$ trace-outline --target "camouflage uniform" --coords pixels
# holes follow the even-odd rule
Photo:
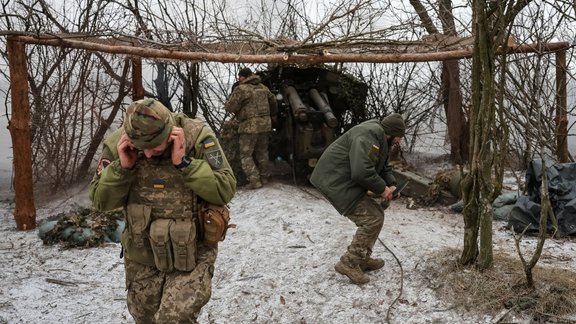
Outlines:
[[[380,204],[366,195],[368,191],[381,195],[387,186],[395,185],[396,181],[391,168],[388,164],[389,148],[393,137],[404,137],[404,122],[399,114],[392,114],[380,121],[376,120],[370,120],[353,127],[335,141],[324,151],[311,175],[310,181],[331,203],[341,214],[347,217],[356,224],[357,229],[350,245],[335,267],[338,272],[346,275],[356,283],[366,283],[370,279],[362,272],[381,268],[384,264],[383,260],[371,258],[372,250],[382,228],[384,220],[384,211]]]
[[[364,196],[350,214],[346,215],[357,227],[355,234],[343,257],[349,263],[363,265],[369,260],[372,253],[372,250],[383,226],[384,220],[384,213],[382,207],[378,203],[368,196]]]
[[[218,248],[208,248],[198,239],[197,212],[200,200],[220,205],[228,203],[235,194],[235,178],[214,134],[201,120],[187,118],[184,114],[173,114],[159,102],[151,99],[135,101],[128,109],[124,126],[104,141],[102,156],[97,171],[90,185],[90,197],[94,207],[100,210],[123,208],[127,224],[122,235],[122,243],[125,266],[128,308],[137,323],[194,323],[202,307],[209,301],[211,294],[211,282]],[[167,142],[173,126],[181,127],[184,131],[186,155],[190,158],[189,163],[177,169],[171,159],[171,143],[161,155],[148,158],[140,151],[133,169],[126,169],[121,166],[117,144],[125,132],[136,149],[150,149]]]
[[[239,123],[234,117],[232,119],[225,121],[222,126],[220,138],[220,142],[230,165],[231,166],[237,180],[238,185],[245,185],[247,182],[246,176],[242,168],[240,155],[239,150],[239,146],[238,129]]]
[[[269,136],[272,129],[272,119],[277,113],[277,104],[275,96],[271,93],[267,87],[261,84],[261,78],[257,75],[251,75],[239,83],[235,88],[225,105],[225,110],[234,114],[239,123],[238,131],[239,135],[239,149],[242,168],[251,185],[256,186],[263,180],[267,180],[270,175],[269,165],[268,146]],[[254,161],[253,154],[255,157],[257,164]]]

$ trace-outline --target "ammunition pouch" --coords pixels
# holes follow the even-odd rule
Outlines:
[[[163,272],[180,271],[191,271],[196,267],[197,226],[192,216],[185,218],[160,218],[151,221],[152,207],[138,204],[129,204],[126,209],[127,226],[122,234],[122,242],[126,259],[154,267]]]
[[[150,241],[156,267],[159,271],[169,272],[174,269],[174,265],[170,235],[170,229],[174,221],[171,219],[157,219],[151,223],[150,230]]]
[[[174,269],[181,271],[192,271],[196,265],[196,223],[189,219],[177,219],[170,225],[170,237],[172,245],[172,249],[174,258]]]
[[[225,206],[216,205],[204,202],[200,205],[199,217],[200,233],[203,244],[214,249],[219,244],[217,243],[224,240],[229,227],[235,228],[236,224],[229,224],[230,218],[229,209]]]
[[[122,234],[121,238],[124,254],[127,259],[143,264],[151,266],[155,265],[153,254],[151,252],[150,242],[148,234],[148,228],[150,224],[152,207],[139,204],[129,204],[125,211],[126,226]]]

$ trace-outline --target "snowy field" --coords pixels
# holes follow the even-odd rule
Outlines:
[[[347,278],[336,273],[332,268],[350,241],[354,231],[354,225],[335,211],[314,189],[276,182],[256,191],[239,190],[230,205],[233,222],[239,227],[229,230],[226,241],[221,243],[213,284],[212,299],[204,308],[199,319],[201,323],[387,323],[430,323],[493,323],[495,316],[468,313],[454,309],[437,298],[421,270],[432,253],[447,247],[461,249],[463,234],[462,216],[441,208],[410,210],[405,207],[406,200],[396,200],[386,212],[385,224],[373,254],[386,260],[386,267],[370,274],[371,282],[360,287],[349,283]],[[124,276],[119,243],[89,249],[64,249],[58,246],[44,246],[36,231],[16,232],[13,217],[14,204],[2,200],[0,207],[0,323],[133,323],[125,304]],[[38,220],[68,209],[75,204],[88,206],[87,189],[86,185],[69,191],[69,196],[38,206]],[[576,269],[576,243],[548,240],[544,252],[555,256],[547,260],[555,266]],[[515,254],[511,233],[502,229],[503,222],[494,222],[494,250]],[[533,240],[527,239],[523,244],[534,245]],[[394,256],[400,260],[401,268]]]
[[[454,308],[438,298],[423,270],[431,255],[446,248],[462,249],[463,231],[462,215],[453,213],[446,208],[406,209],[406,198],[394,202],[385,213],[385,224],[374,250],[374,256],[385,258],[386,267],[370,274],[371,283],[358,287],[332,269],[348,245],[355,230],[354,225],[341,215],[313,188],[276,182],[256,191],[239,190],[230,204],[232,220],[239,227],[229,230],[226,241],[221,244],[214,277],[212,300],[203,308],[199,323],[494,323],[499,315],[475,314]],[[88,249],[65,249],[60,246],[44,246],[36,231],[20,232],[15,230],[13,192],[10,188],[11,166],[10,136],[3,117],[0,126],[0,159],[0,296],[0,323],[134,323],[126,307],[123,263],[119,257],[120,245],[112,243],[101,247]],[[89,206],[87,183],[68,189],[66,194],[54,199],[36,198],[37,221],[79,206]],[[547,240],[541,264],[559,268],[576,269],[576,242]],[[503,229],[504,223],[494,222],[494,249],[516,256],[512,234]],[[444,166],[431,165],[426,158],[409,162],[431,173]],[[444,138],[437,138],[435,143],[418,146],[437,149],[425,153],[438,155]],[[523,241],[524,248],[534,247],[534,239],[528,238]],[[514,323],[531,323],[519,319]],[[573,144],[570,152],[576,153]]]

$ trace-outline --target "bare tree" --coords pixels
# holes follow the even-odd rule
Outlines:
[[[451,147],[450,156],[452,162],[460,165],[467,161],[469,144],[468,139],[468,126],[463,104],[460,81],[460,71],[458,61],[454,60],[442,61],[442,86],[441,90],[442,96],[442,100],[447,120],[447,125],[448,135]],[[411,5],[413,6],[419,16],[423,26],[430,35],[428,39],[433,38],[439,41],[445,38],[458,36],[452,11],[452,0],[444,0],[438,1],[438,14],[442,27],[442,37],[434,24],[426,9],[419,0],[410,0]]]
[[[554,67],[558,60],[556,55],[537,53],[527,56],[510,55],[508,67],[506,71],[507,84],[504,95],[508,107],[505,111],[511,129],[510,150],[519,160],[521,168],[526,168],[532,159],[537,158],[539,150],[537,146],[540,141],[545,146],[545,151],[550,157],[560,149],[556,140],[557,132],[559,125],[557,108],[561,106],[556,95],[557,89]],[[556,36],[568,33],[561,21],[565,19],[572,19],[565,15],[570,7],[566,5],[561,11],[553,12],[543,15],[541,9],[535,6],[526,8],[526,14],[519,17],[517,25],[523,28],[513,28],[512,34],[518,43],[546,43],[552,41]],[[574,116],[576,109],[576,102],[572,99],[567,108],[566,114]],[[543,129],[538,131],[537,120],[536,116],[542,116]],[[568,73],[568,84],[574,84],[575,79],[569,68]],[[539,131],[545,139],[543,142],[539,140]],[[573,157],[567,153],[568,160],[574,161]],[[574,62],[568,61],[567,66],[571,66]],[[570,125],[569,130],[574,127]]]
[[[296,0],[253,3],[252,7],[238,7],[236,3],[222,0],[210,2],[194,1],[139,1],[133,0],[89,1],[77,6],[50,5],[48,0],[33,1],[3,2],[0,29],[25,31],[37,33],[48,32],[115,37],[132,36],[134,40],[164,48],[177,49],[195,44],[237,44],[241,53],[244,49],[269,48],[291,55],[301,53],[317,53],[328,47],[336,51],[341,44],[368,52],[378,46],[421,43],[422,34],[436,35],[442,40],[459,36],[459,29],[465,32],[469,22],[455,19],[454,10],[450,1],[443,0],[434,5],[416,0],[409,3],[367,0],[339,1],[327,4]],[[32,97],[32,116],[35,175],[55,182],[60,185],[86,174],[104,132],[112,122],[121,122],[118,117],[126,103],[131,82],[127,77],[128,62],[123,58],[76,50],[46,49],[39,46],[28,46],[28,57],[31,62],[29,75]],[[455,162],[475,157],[477,153],[467,155],[466,107],[478,105],[478,99],[471,100],[471,78],[468,63],[447,61],[442,63],[426,63],[389,65],[336,63],[328,67],[363,79],[369,86],[366,113],[349,116],[352,124],[364,118],[378,118],[391,111],[401,112],[407,116],[412,136],[409,143],[413,148],[418,134],[434,131],[436,123],[448,124],[451,156]],[[221,109],[240,65],[203,62],[148,61],[144,61],[146,81],[145,95],[159,98],[174,110],[203,118],[217,131],[227,114]],[[521,116],[511,130],[514,134],[519,130],[527,136],[516,136],[514,150],[523,152],[532,142],[528,131],[531,125],[530,110],[521,108],[527,103],[511,87],[493,87],[495,93],[506,97],[497,101],[499,121],[512,115]],[[519,88],[527,89],[525,80],[534,80],[533,89],[549,79],[543,63],[541,72],[512,81]],[[503,43],[508,26],[504,25],[490,35],[502,38],[491,39],[490,50]],[[513,9],[494,9],[490,6],[488,16],[511,18],[515,16]],[[549,4],[562,9],[573,6],[569,1],[556,1]],[[426,44],[429,50],[441,49],[441,41]],[[542,86],[544,97],[556,90],[550,86]],[[525,71],[519,64],[505,71]],[[494,133],[507,133],[503,123]],[[529,58],[524,62],[537,65],[537,59]],[[265,69],[272,66],[252,65],[255,69]],[[573,15],[565,14],[562,19],[573,19]],[[73,115],[77,117],[68,121],[63,118]],[[517,7],[530,1],[515,2]],[[492,77],[505,79],[494,72]]]
[[[28,78],[31,95],[31,117],[33,161],[35,179],[47,184],[56,189],[86,175],[95,153],[94,147],[98,147],[103,136],[110,127],[122,105],[127,87],[126,68],[122,74],[121,61],[113,57],[83,52],[34,46],[29,46],[27,53],[29,60]],[[44,0],[33,2],[19,2],[20,6],[10,7],[22,20],[5,20],[6,27],[23,26],[23,30],[34,32],[41,32],[45,30],[55,30],[60,33],[81,32],[95,34],[105,32],[118,21],[116,11],[106,2],[88,1],[79,6],[66,7],[67,12],[63,13],[53,8]],[[124,93],[119,100],[113,96],[119,93]]]
[[[505,72],[505,57],[497,65],[496,48],[501,47],[506,47],[511,24],[520,11],[529,4],[529,0],[506,5],[498,1],[489,2],[473,0],[473,32],[475,38],[472,75],[472,105],[470,110],[471,142],[470,170],[464,179],[462,185],[464,204],[464,217],[465,225],[464,246],[460,262],[464,264],[476,264],[479,269],[483,270],[492,266],[493,259],[492,240],[492,202],[497,196],[499,192],[492,179],[493,171],[497,178],[494,182],[501,187],[502,179],[503,153],[507,152],[506,121],[502,119],[503,113],[498,112],[496,102],[497,85],[496,80],[498,65]]]

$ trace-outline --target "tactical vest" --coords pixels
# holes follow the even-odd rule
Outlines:
[[[270,112],[268,100],[268,90],[265,86],[261,85],[249,85],[251,92],[251,97],[248,104],[240,111],[238,118],[241,122],[251,118],[260,117],[270,117]]]
[[[126,258],[133,261],[158,268],[159,270],[169,272],[174,270],[187,271],[193,270],[195,266],[196,242],[196,223],[197,219],[193,192],[185,187],[184,180],[179,170],[174,167],[170,158],[150,158],[140,157],[136,167],[136,177],[131,188],[125,213],[126,221],[126,229],[122,236],[122,241]]]
[[[248,84],[244,85],[240,85],[244,91],[250,91],[250,97],[246,101],[241,109],[237,112],[236,117],[240,121],[238,131],[239,134],[269,132],[272,128],[268,98],[268,90],[263,84],[255,85]]]

